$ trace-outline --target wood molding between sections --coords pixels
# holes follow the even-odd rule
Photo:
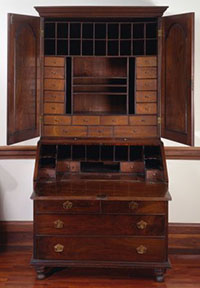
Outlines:
[[[187,223],[189,224],[179,223],[169,223],[169,253],[174,254],[200,254],[200,224]],[[33,233],[33,221],[0,221],[0,246],[1,250],[5,249],[32,249]]]
[[[36,155],[36,146],[0,146],[0,159],[34,159]],[[200,160],[200,147],[165,147],[165,149],[166,159],[175,160]]]

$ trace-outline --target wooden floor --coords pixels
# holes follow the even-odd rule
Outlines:
[[[23,288],[80,288],[108,288],[112,287],[119,288],[135,288],[133,287],[142,288],[140,287],[150,288],[154,287],[159,288],[200,288],[200,255],[171,255],[170,258],[173,268],[168,271],[165,277],[165,283],[157,283],[149,276],[144,278],[142,275],[137,275],[131,270],[121,270],[99,269],[58,269],[47,278],[44,280],[36,280],[34,269],[29,264],[31,256],[31,251],[20,251],[14,251],[0,252],[0,288],[6,287]]]

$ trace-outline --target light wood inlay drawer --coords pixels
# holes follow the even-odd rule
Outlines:
[[[44,131],[44,135],[43,136],[58,136],[65,137],[63,136],[76,137],[83,137],[87,136],[87,127],[81,126],[49,126],[45,125],[43,131]]]
[[[44,60],[44,65],[47,66],[51,66],[64,67],[65,63],[65,58],[63,57],[45,57]]]
[[[102,201],[102,213],[114,213],[139,214],[155,214],[159,213],[164,214],[166,213],[166,204],[165,202],[157,201]]]
[[[104,125],[128,125],[128,117],[126,116],[101,116],[101,124]]]
[[[157,66],[157,57],[155,56],[148,56],[144,57],[137,57],[136,60],[136,65],[137,67],[142,66],[147,67],[151,66],[150,67],[152,66],[153,67]]]
[[[42,236],[40,237],[36,237],[36,248],[37,254],[35,258],[40,259],[52,259],[75,260],[115,261],[125,261],[142,262],[147,261],[151,262],[160,261],[166,261],[165,239],[150,238],[126,237],[78,237],[74,236],[65,237],[57,236],[52,237],[46,236]]]
[[[98,116],[73,116],[72,119],[72,124],[75,125],[99,125],[100,123],[100,117]]]
[[[104,127],[105,126],[100,126],[96,127],[92,126],[94,127],[88,127],[88,136],[95,137],[112,137],[113,135],[113,128],[111,127],[106,126]]]
[[[55,90],[64,91],[65,89],[65,80],[57,79],[45,79],[44,82],[44,89],[47,90],[53,90],[57,91]]]
[[[157,117],[155,116],[129,116],[129,121],[130,125],[148,125],[146,126],[153,125],[157,125]]]
[[[154,216],[148,216],[112,215],[77,215],[45,214],[35,215],[36,230],[36,234],[49,235],[57,235],[61,234],[66,235],[101,235],[99,236],[108,235],[128,235],[135,236],[133,235],[154,236],[164,236],[165,232],[165,216],[158,215]]]
[[[44,102],[59,102],[64,103],[65,93],[62,91],[44,91]]]
[[[157,127],[155,126],[117,126],[119,127],[114,127],[114,136],[117,137],[125,137],[129,138],[132,137],[136,138],[149,137],[156,137],[157,135]]]
[[[136,72],[136,78],[139,79],[146,79],[157,78],[157,67],[137,67]]]
[[[136,82],[136,90],[140,90],[144,91],[148,90],[152,91],[150,90],[157,90],[157,80],[155,79],[144,79],[146,80],[137,79]]]
[[[47,78],[60,79],[64,79],[65,75],[64,67],[45,67],[44,72],[44,77]]]
[[[71,116],[51,116],[47,115],[45,116],[44,117],[44,124],[60,125],[71,125]]]
[[[64,112],[64,104],[60,103],[45,103],[44,106],[44,114],[63,114]]]
[[[144,162],[134,161],[136,162],[120,162],[120,168],[121,172],[132,173],[140,173],[144,171]]]
[[[156,102],[157,100],[157,91],[136,91],[136,102]]]
[[[137,102],[136,107],[136,114],[157,114],[157,103],[140,103],[138,104]]]
[[[40,201],[35,201],[35,212],[38,213],[80,213],[99,213],[100,211],[100,202],[98,201],[76,200],[70,201],[72,200],[49,200],[45,201],[39,200]]]

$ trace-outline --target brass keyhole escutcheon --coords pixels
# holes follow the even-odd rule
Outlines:
[[[72,203],[73,202],[67,201],[63,203],[63,208],[67,210],[71,209],[73,205]]]
[[[62,229],[64,226],[64,222],[59,219],[55,221],[54,222],[54,227],[57,229]]]
[[[60,253],[64,251],[64,246],[61,244],[57,244],[54,246],[54,250],[56,253]]]
[[[142,220],[138,222],[137,223],[136,225],[138,229],[142,230],[146,228],[148,224],[148,223]]]
[[[132,210],[136,210],[139,206],[138,202],[133,201],[129,203],[129,208]]]
[[[146,247],[142,245],[141,245],[137,247],[136,250],[138,254],[142,255],[146,253],[147,251],[147,247]]]

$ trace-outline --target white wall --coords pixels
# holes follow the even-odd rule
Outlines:
[[[144,6],[152,5],[163,6],[170,6],[165,15],[176,14],[190,12],[195,12],[195,100],[195,145],[200,146],[200,81],[198,81],[200,73],[200,2],[196,0],[184,1],[180,0],[168,1],[157,0],[153,1],[143,0],[139,1],[133,0],[101,0],[81,1],[83,0],[65,1],[60,0],[54,1],[50,0],[46,1],[38,0],[22,0],[19,2],[15,0],[0,0],[0,33],[1,37],[0,46],[0,131],[0,145],[6,145],[7,89],[7,13],[15,13],[31,15],[38,15],[33,6],[60,6],[70,5],[74,6],[83,5],[97,5],[110,6],[114,5],[125,6],[133,5]],[[0,220],[32,220],[32,201],[29,199],[32,192],[32,181],[34,164],[34,160],[0,160]],[[200,222],[200,208],[199,210],[200,196],[199,190],[200,184],[200,166],[199,161],[185,161],[171,160],[167,162],[170,182],[170,190],[173,200],[170,204],[170,222]],[[36,143],[38,139],[31,140],[16,145],[32,145]],[[174,146],[180,145],[175,142],[164,140],[165,145]]]

